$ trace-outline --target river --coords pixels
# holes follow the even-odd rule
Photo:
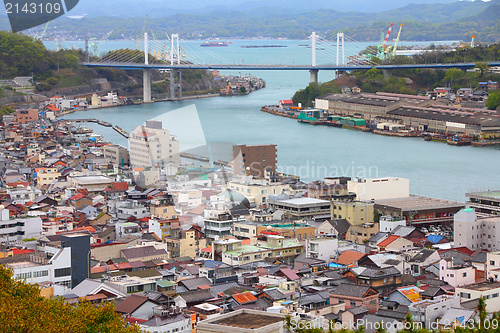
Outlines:
[[[382,136],[345,129],[317,126],[299,123],[295,120],[260,112],[261,105],[278,104],[279,99],[289,99],[296,90],[303,88],[308,84],[309,73],[305,71],[255,71],[250,74],[263,78],[268,83],[266,88],[244,96],[220,97],[119,107],[76,112],[64,118],[97,118],[119,126],[128,131],[150,119],[162,119],[164,127],[179,137],[181,147],[189,148],[202,144],[204,140],[209,143],[222,142],[240,144],[278,144],[278,170],[285,172],[299,174],[304,181],[320,179],[326,176],[381,177],[393,176],[410,178],[410,193],[464,202],[467,191],[500,188],[500,147],[459,147],[437,142],[427,142],[420,138],[403,138]],[[104,136],[106,140],[126,146],[128,141],[111,129],[88,124],[94,131]],[[238,41],[226,48],[234,48],[236,54],[233,58],[241,57],[243,50],[270,53],[269,49],[243,49],[236,45],[254,45],[257,41]],[[320,71],[320,81],[330,80],[334,73]],[[210,52],[219,52],[228,57],[229,51],[211,47]],[[270,44],[283,43],[301,43],[297,41],[265,41]],[[217,147],[213,145],[211,153],[216,156]]]

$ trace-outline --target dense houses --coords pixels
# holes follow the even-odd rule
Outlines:
[[[90,133],[76,133],[73,126],[47,117],[47,104],[16,111],[15,116],[4,118],[0,133],[0,264],[12,268],[15,278],[38,284],[42,297],[63,297],[68,303],[110,301],[116,303],[116,310],[128,323],[137,323],[146,332],[227,332],[231,331],[282,332],[286,316],[290,316],[289,325],[332,325],[352,329],[384,322],[398,328],[410,313],[415,324],[431,329],[449,329],[478,318],[477,305],[480,297],[485,298],[488,313],[499,311],[500,242],[499,191],[467,193],[470,202],[464,203],[410,194],[410,180],[398,177],[364,179],[344,177],[322,179],[306,184],[296,176],[276,173],[278,149],[275,145],[235,146],[230,154],[235,160],[210,165],[198,156],[194,160],[179,154],[179,143],[161,123],[150,121],[131,132],[130,149],[98,140]],[[353,94],[327,100],[347,107],[356,98],[364,98],[367,112],[376,117],[389,110],[398,110],[411,101],[385,95],[357,96]],[[413,107],[427,107],[425,98],[415,98]],[[56,98],[49,104],[62,109],[63,101]]]

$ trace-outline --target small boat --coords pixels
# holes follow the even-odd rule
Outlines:
[[[202,47],[225,47],[229,45],[229,43],[227,42],[205,42],[200,45]]]

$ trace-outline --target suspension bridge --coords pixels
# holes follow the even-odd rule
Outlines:
[[[149,37],[146,31],[141,44],[142,50],[130,50],[130,49],[111,51],[95,61],[89,61],[88,56],[83,65],[90,67],[107,67],[143,71],[143,103],[151,102],[151,74],[153,70],[170,74],[170,100],[182,97],[181,71],[188,69],[221,70],[233,70],[237,71],[248,70],[297,70],[310,72],[310,82],[318,83],[318,71],[323,70],[333,71],[337,73],[355,70],[367,70],[373,68],[377,68],[384,71],[384,75],[390,75],[390,71],[396,69],[413,69],[417,68],[438,69],[458,68],[464,70],[471,69],[477,65],[473,62],[451,63],[411,63],[411,57],[409,63],[401,64],[379,64],[380,57],[388,57],[386,49],[387,35],[382,48],[382,52],[375,47],[368,49],[368,55],[360,55],[360,51],[364,49],[366,44],[355,40],[342,33],[337,34],[336,43],[325,39],[321,39],[313,31],[309,43],[293,47],[286,51],[281,48],[273,55],[254,63],[238,63],[228,60],[216,52],[195,45],[196,41],[184,40],[181,47],[179,34],[173,34],[165,40],[160,40],[154,35]],[[500,61],[486,63],[490,66],[500,66]],[[295,60],[306,62],[307,57],[311,60],[304,64],[295,64]],[[372,57],[377,56],[377,60]]]

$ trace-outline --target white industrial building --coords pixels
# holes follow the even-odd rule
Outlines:
[[[355,193],[358,201],[367,201],[389,199],[409,197],[409,179],[397,177],[386,177],[388,178],[366,179],[360,179],[358,178],[347,182],[348,191]]]

